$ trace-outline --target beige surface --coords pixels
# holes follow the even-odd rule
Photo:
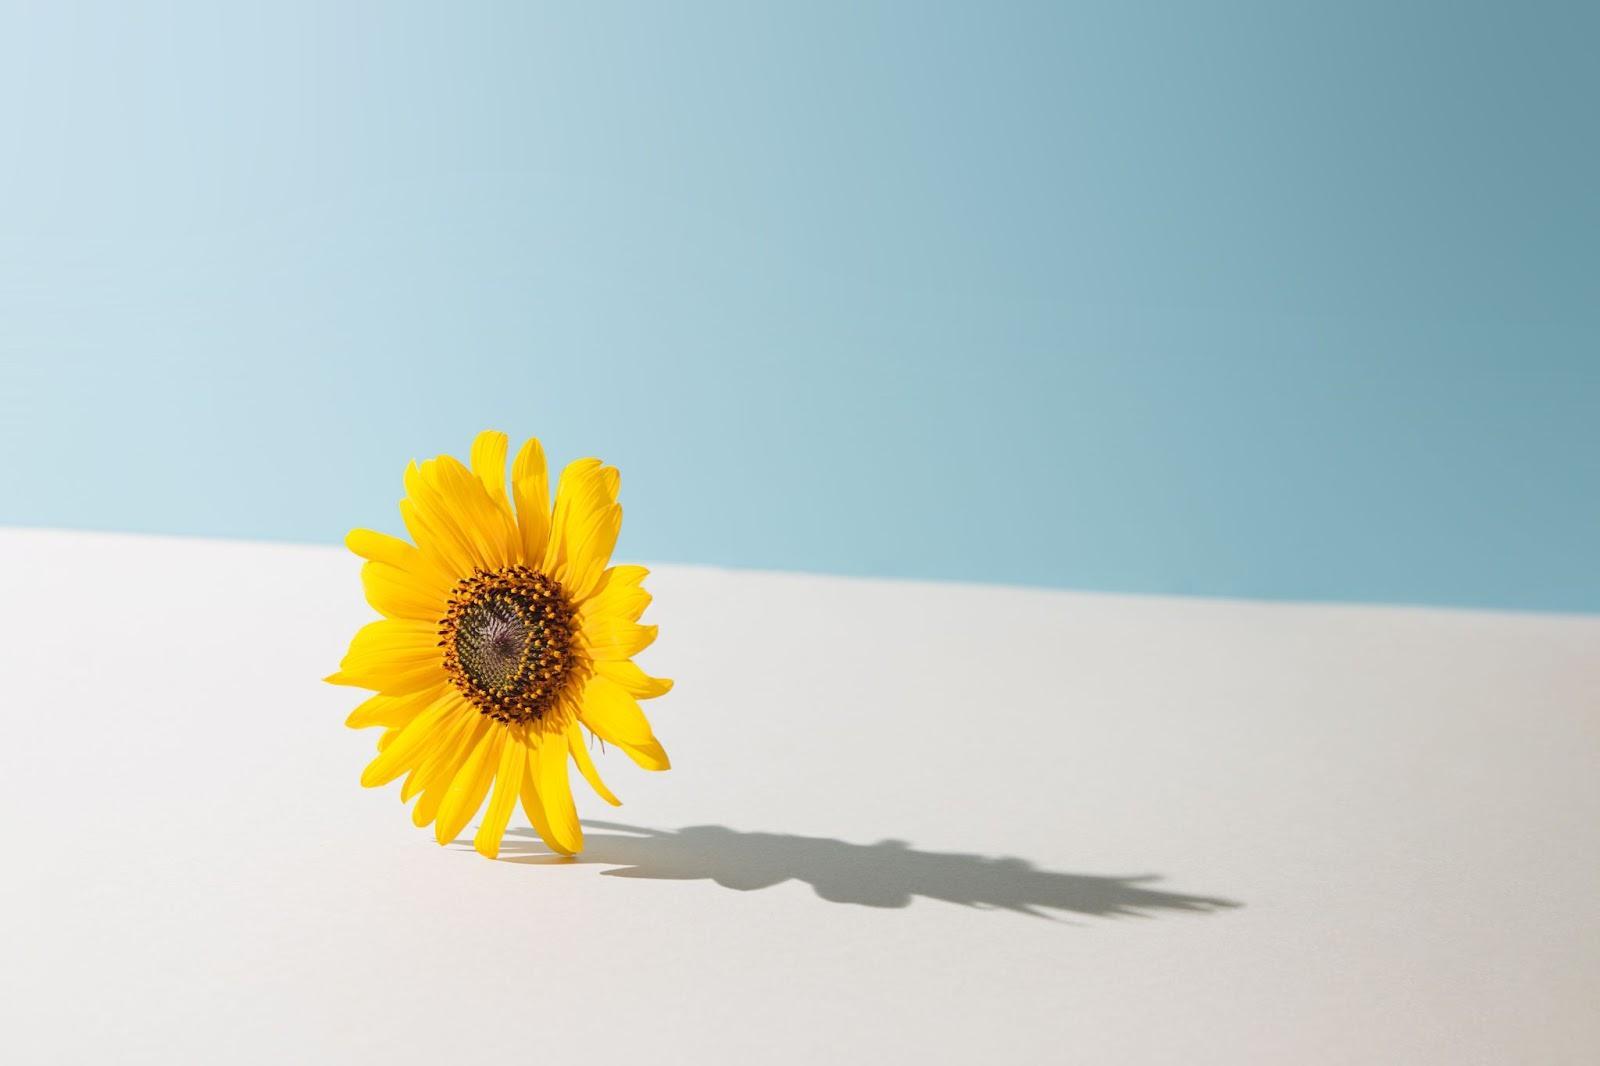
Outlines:
[[[662,637],[644,661],[680,685],[652,711],[677,768],[649,776],[611,752],[600,765],[627,805],[615,811],[580,790],[592,847],[579,863],[553,863],[515,820],[508,861],[492,863],[411,827],[394,788],[363,792],[355,782],[375,736],[342,729],[353,693],[319,684],[363,618],[354,560],[332,549],[0,530],[0,664],[5,682],[0,767],[10,846],[0,902],[0,1057],[15,1062],[466,1062],[493,1052],[532,1061],[1314,1063],[1591,1063],[1600,1060],[1600,619],[1167,600],[660,567],[653,582]]]

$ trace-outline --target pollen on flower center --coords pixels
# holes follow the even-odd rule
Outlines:
[[[525,722],[540,718],[556,703],[579,663],[574,646],[575,621],[572,608],[561,586],[548,576],[526,567],[515,566],[493,571],[479,571],[457,583],[439,628],[444,667],[453,684],[484,714],[503,722]]]

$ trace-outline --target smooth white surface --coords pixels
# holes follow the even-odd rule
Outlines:
[[[332,549],[0,530],[0,664],[5,682],[0,767],[10,845],[0,910],[0,1057],[10,1062],[466,1062],[496,1054],[527,1061],[1313,1063],[1592,1063],[1600,1060],[1600,618],[1180,601],[660,567],[652,581],[662,636],[644,662],[680,685],[650,710],[676,769],[649,776],[613,751],[599,763],[626,806],[614,811],[577,785],[584,816],[652,831],[591,829],[581,862],[550,861],[516,818],[507,861],[490,862],[412,827],[394,787],[364,792],[356,782],[376,735],[343,729],[357,693],[320,684],[365,618],[353,557]]]

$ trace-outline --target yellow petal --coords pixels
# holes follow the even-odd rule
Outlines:
[[[657,627],[653,625],[646,626],[620,620],[607,615],[602,615],[585,622],[579,631],[593,661],[628,660],[649,646],[657,636]]]
[[[603,739],[613,743],[638,745],[648,743],[654,737],[648,720],[633,697],[620,686],[601,675],[591,678],[583,692],[580,713],[581,720]]]
[[[415,546],[392,536],[365,529],[353,529],[346,535],[346,545],[355,554],[369,561],[384,564],[406,572],[415,581],[424,586],[431,594],[441,596],[447,594],[453,583],[448,576],[429,563]]]
[[[454,778],[467,758],[483,738],[496,724],[490,719],[474,711],[467,727],[440,749],[434,760],[426,763],[419,770],[421,794],[412,813],[414,824],[420,828],[433,822]]]
[[[438,595],[426,584],[418,580],[407,571],[382,562],[368,562],[363,565],[361,573],[364,591],[369,604],[380,613],[389,617],[437,622],[445,611],[446,599]]]
[[[346,720],[346,725],[351,728],[363,728],[379,725],[389,728],[400,728],[408,724],[442,694],[440,687],[435,686],[408,695],[397,697],[378,695],[373,696],[354,709]]]
[[[537,789],[537,761],[536,752],[531,746],[526,753],[525,767],[520,792],[524,813],[544,843],[553,850],[566,854],[554,841],[540,796]]]
[[[497,505],[477,477],[457,460],[447,455],[442,455],[421,466],[422,478],[433,490],[449,513],[466,544],[476,566],[491,570],[510,565],[509,549],[515,539],[509,511]]]
[[[496,431],[484,431],[475,439],[471,455],[472,470],[484,486],[496,512],[494,528],[503,545],[503,555],[508,565],[522,562],[525,558],[521,532],[513,512],[511,501],[506,492],[506,456],[510,439],[504,434]]]
[[[404,568],[414,567],[421,561],[420,554],[413,545],[392,536],[360,528],[349,531],[344,542],[352,552],[366,559]]]
[[[549,543],[546,550],[542,569],[568,588],[569,595],[576,597],[568,581],[567,568],[583,538],[594,532],[595,517],[615,502],[615,494],[608,488],[613,482],[598,459],[588,458],[574,461],[564,469],[559,480],[553,509]]]
[[[645,572],[643,567],[613,567],[606,571],[591,594],[579,607],[580,618],[587,624],[603,618],[614,623],[636,622],[653,599],[639,584]],[[631,580],[632,572],[638,572],[638,577]]]
[[[655,772],[670,770],[671,766],[668,756],[658,741],[652,739],[649,743],[636,745],[621,743],[616,745],[637,765],[643,769]]]
[[[332,683],[358,686],[397,696],[419,691],[444,679],[436,624],[408,619],[385,619],[365,625],[355,636],[338,672],[327,679]]]
[[[577,723],[571,723],[567,730],[568,746],[573,759],[583,776],[598,795],[610,805],[620,806],[621,802],[605,784],[599,775],[585,743],[583,730]]]
[[[620,686],[636,699],[651,699],[662,695],[671,690],[674,683],[669,679],[651,677],[630,660],[602,660],[592,663],[595,672]]]
[[[455,839],[481,806],[487,793],[506,733],[502,727],[488,730],[456,773],[441,803],[435,822],[436,840],[441,844],[446,844]]]
[[[419,551],[429,563],[442,573],[458,579],[471,573],[483,565],[474,550],[471,540],[463,533],[452,511],[430,481],[424,477],[422,467],[413,462],[406,469],[404,479],[407,494],[400,504],[401,516]]]
[[[471,449],[470,460],[473,473],[480,479],[492,500],[502,507],[508,507],[505,485],[506,469],[505,465],[509,442],[507,435],[497,431],[485,430],[476,437]]]
[[[517,736],[508,733],[503,743],[498,766],[495,773],[493,794],[483,820],[474,838],[474,847],[481,854],[492,859],[497,857],[499,846],[519,793],[526,765],[526,748]]]
[[[550,522],[550,508],[546,462],[541,443],[535,438],[529,438],[519,451],[512,468],[512,491],[515,502],[523,560],[528,565],[536,567],[541,565],[548,545]]]
[[[430,811],[436,812],[438,804],[455,773],[490,721],[480,714],[458,714],[437,730],[438,742],[426,750],[416,761],[416,767],[403,783],[400,796],[402,802],[407,802],[419,792],[435,791]],[[432,820],[433,812],[418,824],[426,824]]]
[[[404,727],[363,772],[360,783],[365,787],[375,787],[388,783],[413,767],[416,759],[432,741],[436,740],[434,731],[454,713],[471,713],[463,711],[464,703],[455,693],[446,693]]]
[[[444,675],[438,667],[428,666],[402,670],[369,672],[336,672],[323,679],[328,683],[369,689],[388,695],[399,696],[417,692],[437,684]]]
[[[606,678],[598,675],[591,679],[583,694],[579,719],[603,740],[620,748],[638,765],[647,770],[662,771],[670,768],[670,762],[664,750],[655,738],[647,720],[635,701],[623,689]]]
[[[405,661],[436,656],[438,636],[436,623],[402,619],[388,619],[371,622],[361,628],[354,637],[341,665],[368,661]]]
[[[552,733],[541,736],[535,759],[538,796],[544,810],[550,836],[546,841],[553,849],[568,854],[575,854],[582,849],[583,836],[570,788],[568,773],[568,748],[564,734]]]
[[[589,597],[609,561],[621,528],[622,508],[612,503],[590,516],[568,541],[568,554],[564,571],[555,575],[573,600],[580,603]]]
[[[595,591],[596,596],[607,589],[620,588],[638,588],[649,574],[649,570],[643,566],[631,564],[621,564],[606,569]]]

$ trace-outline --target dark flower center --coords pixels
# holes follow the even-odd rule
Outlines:
[[[526,722],[542,717],[559,699],[578,662],[574,649],[575,623],[572,608],[558,582],[530,568],[518,566],[494,571],[480,571],[458,582],[439,630],[446,671],[454,685],[484,714],[504,722]]]

